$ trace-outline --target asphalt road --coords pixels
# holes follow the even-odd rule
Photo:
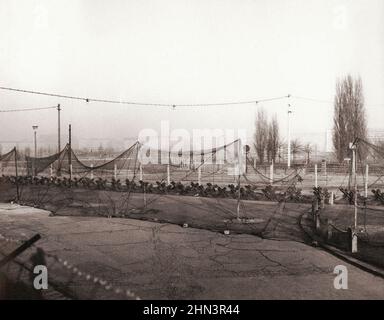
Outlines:
[[[99,299],[128,298],[113,290],[117,288],[123,291],[130,290],[142,299],[380,299],[384,298],[384,279],[374,276],[351,265],[318,248],[311,247],[296,237],[300,232],[295,233],[295,237],[284,237],[284,221],[279,219],[269,227],[272,231],[280,230],[278,239],[264,239],[251,235],[234,234],[230,235],[204,230],[130,219],[65,216],[49,216],[49,212],[37,209],[7,204],[0,204],[0,235],[19,239],[25,239],[39,232],[43,238],[36,244],[47,253],[55,255],[78,269],[75,273],[65,268],[63,264],[47,257],[47,262],[49,279],[57,286],[79,298],[86,299]],[[345,265],[348,270],[348,290],[336,290],[333,285],[335,275],[333,271],[336,265]],[[28,261],[37,248],[31,248],[19,257],[19,261]],[[94,277],[108,282],[112,287],[93,282]],[[287,212],[286,216],[299,216],[300,210]],[[2,252],[8,248],[0,241]],[[84,276],[90,274],[90,280]]]

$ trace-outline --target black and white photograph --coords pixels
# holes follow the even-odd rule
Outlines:
[[[140,307],[136,312],[147,319],[189,317],[228,316],[235,319],[243,313],[241,301],[322,300],[382,300],[384,296],[384,1],[379,0],[74,0],[0,0],[0,300],[117,300]]]

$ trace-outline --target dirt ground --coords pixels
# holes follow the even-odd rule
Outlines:
[[[302,241],[285,239],[289,236],[269,240],[247,234],[225,234],[201,229],[185,228],[173,224],[142,221],[136,219],[68,216],[53,216],[45,211],[28,207],[7,204],[0,206],[0,233],[5,236],[20,239],[26,239],[39,232],[43,237],[37,244],[48,255],[54,255],[71,265],[72,269],[68,269],[53,259],[47,256],[49,279],[61,290],[76,298],[91,299],[124,299],[128,297],[91,280],[95,278],[101,279],[122,292],[129,290],[142,299],[381,299],[384,295],[384,280],[362,271],[317,248],[309,246]],[[335,266],[341,264],[346,265],[349,272],[349,290],[336,290],[333,285],[334,277],[333,270]],[[18,258],[23,261],[28,261],[36,249],[32,248]],[[278,222],[274,227],[282,236],[286,230],[285,223]],[[297,210],[288,215],[299,215],[301,210]],[[81,272],[81,276],[73,272],[74,267]],[[93,275],[90,281],[84,275]]]
[[[25,205],[34,206],[51,211],[54,215],[110,217],[122,217],[157,222],[170,223],[180,225],[188,224],[189,227],[221,232],[228,230],[232,232],[256,235],[267,238],[286,238],[301,241],[305,235],[297,227],[298,221],[297,216],[309,210],[311,204],[281,203],[269,201],[262,201],[240,200],[239,215],[237,215],[237,199],[212,198],[159,194],[149,194],[120,192],[96,190],[90,190],[78,188],[64,188],[28,185],[20,188],[20,203]],[[9,201],[15,196],[15,187],[0,194],[0,201]],[[242,222],[238,222],[238,216]]]

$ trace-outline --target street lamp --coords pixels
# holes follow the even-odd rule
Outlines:
[[[352,253],[356,253],[358,249],[357,246],[358,242],[357,241],[357,227],[358,223],[357,200],[357,183],[356,164],[357,166],[356,159],[357,139],[355,139],[355,141],[349,144],[349,148],[352,152],[352,171],[354,187],[354,227],[352,231],[351,232],[352,243],[351,245],[352,249]]]

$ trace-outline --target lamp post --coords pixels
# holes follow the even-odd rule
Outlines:
[[[357,201],[357,177],[356,168],[357,166],[356,159],[357,139],[355,139],[353,143],[350,143],[349,147],[352,151],[352,169],[351,176],[353,176],[354,190],[354,225],[352,229],[351,227],[351,241],[352,239],[351,248],[351,252],[354,253],[358,252],[358,246],[357,231],[358,222]]]

